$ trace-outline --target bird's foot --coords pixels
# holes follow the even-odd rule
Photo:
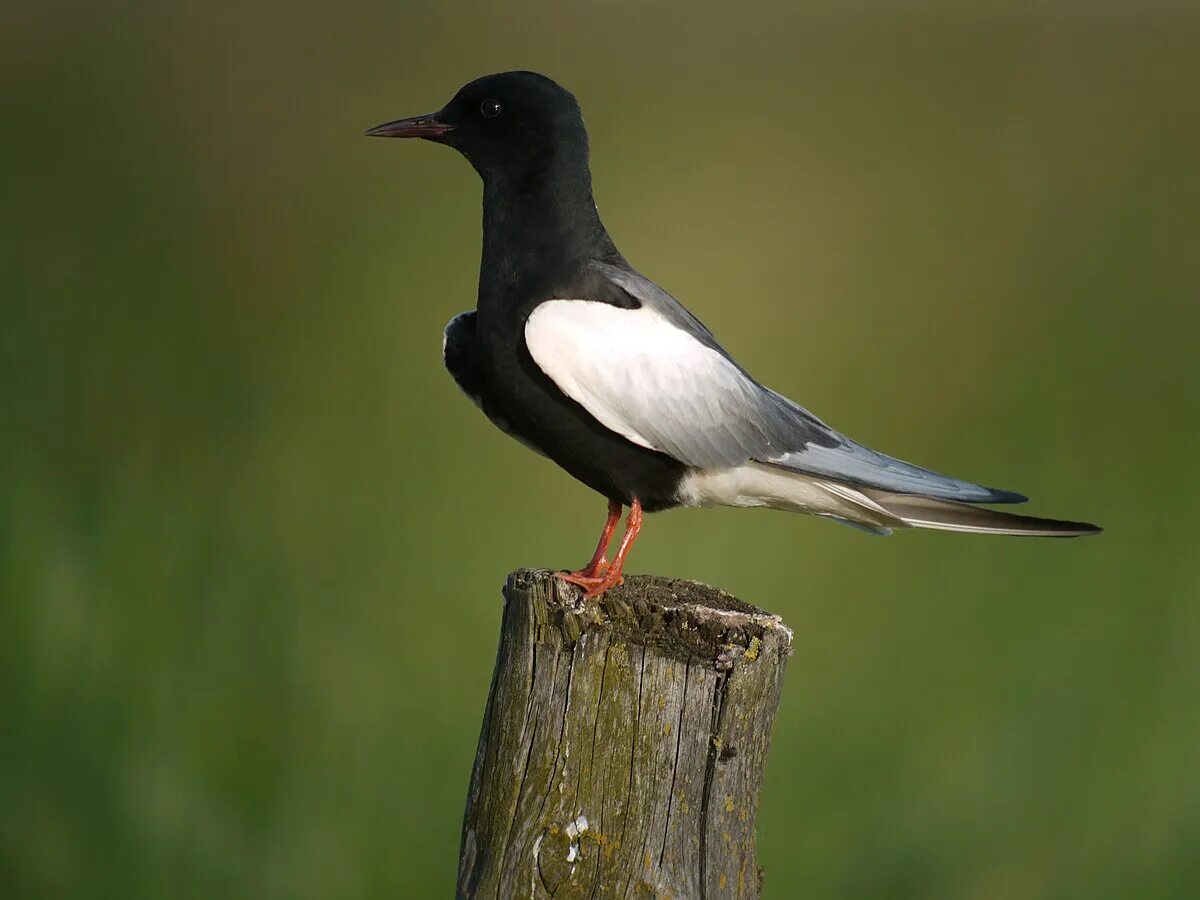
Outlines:
[[[559,572],[556,576],[561,580],[584,589],[584,598],[594,598],[623,583],[623,577],[620,572],[606,567],[606,571],[597,575],[589,575],[582,571],[576,572]]]
[[[584,568],[570,572],[565,572],[561,574],[587,579],[595,579],[605,574],[609,568],[610,564],[608,560],[602,555],[593,558]]]
[[[631,504],[626,530],[617,553],[611,565],[606,558],[606,552],[622,508],[620,501],[610,500],[608,517],[600,542],[592,559],[585,568],[574,572],[558,572],[558,579],[584,589],[584,598],[594,598],[623,583],[622,570],[627,553],[640,530],[642,519],[642,506],[635,498]]]

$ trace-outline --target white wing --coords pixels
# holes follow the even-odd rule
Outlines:
[[[848,439],[787,398],[758,384],[722,351],[709,332],[671,298],[633,274],[625,273],[622,283],[643,305],[632,310],[597,301],[556,299],[537,306],[525,325],[525,340],[534,362],[561,391],[607,428],[644,447],[663,452],[697,469],[737,466],[750,460],[835,481],[903,493],[968,502],[1021,502],[1024,496],[952,478],[877,452]]]
[[[795,429],[779,415],[780,398],[758,385],[724,355],[699,341],[651,308],[624,309],[606,303],[576,300],[552,300],[537,306],[525,325],[525,339],[533,360],[557,387],[607,428],[644,447],[660,451],[692,466],[724,466],[740,464],[757,455],[781,454],[797,448]]]

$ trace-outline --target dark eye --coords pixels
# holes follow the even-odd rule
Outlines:
[[[483,101],[480,107],[480,111],[483,117],[490,119],[494,119],[500,115],[502,108],[499,102],[495,100],[488,99]]]

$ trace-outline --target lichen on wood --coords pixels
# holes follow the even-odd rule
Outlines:
[[[762,884],[754,848],[757,800],[792,636],[781,620],[706,584],[648,576],[629,576],[622,587],[590,601],[545,571],[519,570],[509,576],[497,660],[467,799],[457,889],[460,898],[572,897],[755,898]]]

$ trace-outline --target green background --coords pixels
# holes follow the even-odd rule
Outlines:
[[[494,656],[503,576],[515,566],[578,566],[590,555],[605,503],[492,428],[444,375],[439,352],[443,323],[475,302],[481,187],[465,162],[443,147],[360,138],[366,126],[439,107],[468,78],[509,67],[543,70],[577,92],[591,128],[597,201],[628,259],[691,307],[757,376],[869,445],[944,471],[1030,494],[1030,512],[1101,522],[1104,536],[1069,543],[906,532],[884,541],[803,517],[728,509],[651,516],[630,569],[706,580],[781,614],[797,633],[758,821],[769,898],[1182,898],[1200,895],[1200,579],[1192,528],[1199,505],[1200,11],[1193,3],[696,3],[64,2],[10,3],[0,14],[0,207],[0,891],[5,897],[320,898],[438,897],[452,892],[463,801]]]

